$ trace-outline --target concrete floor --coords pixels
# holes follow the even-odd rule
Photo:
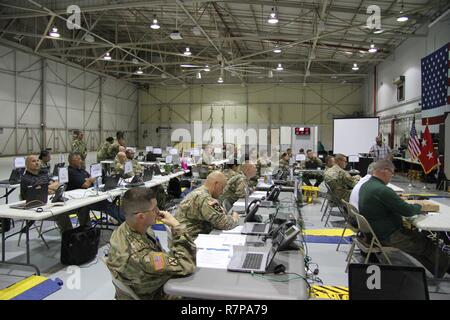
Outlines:
[[[114,298],[114,288],[111,282],[111,276],[102,259],[108,249],[108,241],[112,231],[102,231],[101,243],[97,259],[86,265],[76,269],[65,267],[59,263],[60,249],[60,236],[58,230],[52,230],[45,234],[49,249],[44,244],[42,240],[37,237],[37,233],[34,229],[31,233],[30,245],[31,249],[31,261],[39,266],[43,275],[52,279],[59,278],[65,282],[62,289],[46,298],[48,300],[72,299],[77,300],[109,300]],[[341,245],[340,250],[336,252],[336,244],[324,244],[308,243],[307,248],[311,261],[318,264],[320,278],[325,285],[333,285],[348,286],[348,277],[345,271],[346,264],[345,259],[350,246],[346,244]],[[303,206],[302,211],[306,229],[317,229],[324,228],[324,223],[320,221],[322,215],[320,211],[321,202]],[[8,286],[31,274],[30,270],[26,268],[16,268],[12,269],[6,266],[0,266],[0,289]],[[23,238],[18,247],[18,235],[7,240],[6,247],[6,256],[8,260],[25,262],[25,242]],[[444,282],[438,287],[429,285],[431,299],[450,299],[450,283]],[[0,158],[0,178],[8,178],[12,161],[12,158]],[[400,253],[391,256],[393,261],[404,264],[415,265],[414,260]],[[343,219],[337,213],[330,218],[330,227],[341,227]],[[404,177],[394,176],[393,183],[407,190],[408,182]],[[48,230],[54,228],[54,222],[44,222],[43,230]],[[448,196],[449,193],[437,192],[430,183],[428,192],[436,193]],[[444,204],[450,205],[450,198],[435,199]],[[88,164],[95,160],[95,153],[91,153],[88,157]],[[17,198],[17,190],[10,196],[10,203]],[[415,188],[411,192],[421,192],[422,182]],[[20,226],[20,222],[16,222],[16,231]],[[164,237],[162,233],[158,236],[164,241]],[[79,274],[79,283],[75,280]],[[5,203],[3,198],[0,203]],[[4,192],[0,188],[0,193]]]

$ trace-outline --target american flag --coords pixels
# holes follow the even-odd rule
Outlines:
[[[411,126],[410,136],[408,144],[408,151],[410,155],[413,160],[417,159],[421,152],[420,143],[417,137],[417,135],[415,125],[415,118],[413,118],[412,127]]]
[[[445,113],[450,111],[450,92],[449,88],[450,80],[450,74],[449,70],[450,66],[450,55],[449,57],[450,42],[444,46],[421,60],[421,75],[422,85],[421,89],[422,115],[422,124],[424,126],[428,123],[430,131],[435,133],[439,132],[439,125],[445,122]]]

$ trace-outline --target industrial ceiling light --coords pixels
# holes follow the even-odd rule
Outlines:
[[[102,59],[108,61],[112,59],[112,57],[111,57],[109,52],[106,52],[103,57]]]
[[[409,20],[407,19],[409,19],[407,15],[405,15],[403,10],[404,8],[403,4],[402,4],[400,12],[399,11],[399,16],[397,18],[397,22],[405,22]]]
[[[356,64],[358,63],[354,63],[352,69],[354,71],[358,71],[359,69],[358,65]]]
[[[186,56],[190,56],[192,54],[189,47],[186,47],[185,52],[183,54]]]
[[[217,82],[219,83],[223,83],[224,82],[222,76],[219,77]]]
[[[141,67],[140,67],[136,70],[135,74],[140,75],[142,75],[144,73]]]
[[[205,72],[209,72],[210,70],[210,69],[209,65],[206,65],[204,69]]]
[[[49,36],[50,36],[54,38],[59,38],[60,36],[59,32],[58,34],[58,29],[55,27],[54,26],[49,34]]]
[[[278,16],[277,12],[275,8],[272,8],[272,11],[269,16],[268,20],[267,20],[269,24],[277,24],[278,22]]]
[[[150,27],[150,28],[155,30],[160,29],[160,26],[156,17],[156,15],[155,15],[152,23]]]
[[[274,47],[273,52],[278,54],[282,52],[281,48],[278,46],[278,44]]]
[[[375,53],[377,52],[377,48],[376,48],[374,43],[372,42],[369,49],[368,50],[369,53]]]
[[[276,69],[277,71],[281,71],[285,69],[283,68],[281,63],[279,63]]]

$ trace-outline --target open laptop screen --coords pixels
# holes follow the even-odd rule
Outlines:
[[[350,264],[348,276],[349,278],[349,298],[352,300],[429,300],[428,288],[424,269],[420,267],[382,265],[358,264]]]

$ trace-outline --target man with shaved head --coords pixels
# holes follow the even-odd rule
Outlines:
[[[214,171],[208,175],[204,185],[188,194],[184,200],[180,203],[176,217],[178,221],[186,226],[187,233],[194,239],[200,234],[209,234],[213,229],[226,230],[232,229],[238,225],[239,215],[235,212],[231,215],[227,215],[225,210],[217,199],[218,199],[223,192],[226,182],[225,176],[220,171]]]
[[[229,179],[224,189],[224,191],[219,200],[226,201],[232,206],[239,198],[244,198],[246,194],[246,189],[249,187],[250,179],[255,176],[257,171],[255,164],[246,163],[241,166],[241,172]]]

